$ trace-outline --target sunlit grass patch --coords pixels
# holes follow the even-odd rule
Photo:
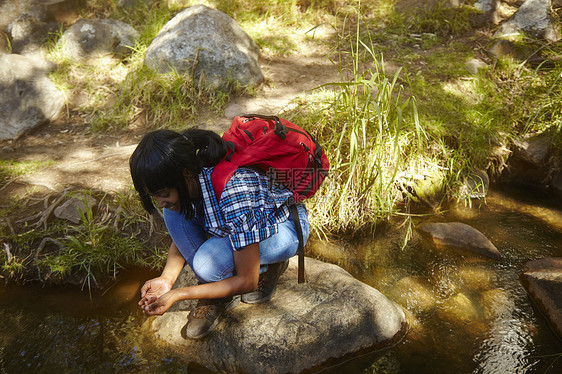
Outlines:
[[[5,183],[20,176],[24,175],[31,174],[43,168],[53,165],[55,161],[24,161],[4,160],[0,160],[0,188],[2,188]]]

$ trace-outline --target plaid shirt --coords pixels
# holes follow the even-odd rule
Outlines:
[[[211,174],[214,168],[204,168],[199,175],[199,179],[201,187],[205,220],[205,229],[208,234],[220,237],[228,236],[235,251],[239,250],[250,244],[259,242],[278,232],[278,224],[288,219],[290,212],[288,206],[284,203],[292,196],[292,192],[288,189],[274,185],[270,189],[267,176],[249,168],[238,168],[225,187],[218,203],[211,182]]]

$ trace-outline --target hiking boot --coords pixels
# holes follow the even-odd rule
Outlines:
[[[250,304],[256,304],[265,302],[271,299],[274,295],[279,277],[284,273],[288,266],[290,260],[285,260],[285,261],[268,265],[268,269],[260,275],[257,288],[254,292],[247,293],[242,295],[242,302]]]
[[[182,329],[181,334],[184,339],[201,339],[211,333],[217,325],[222,314],[232,309],[238,305],[240,301],[240,295],[236,296],[216,299],[203,299],[199,300],[195,308],[188,316],[188,322]]]

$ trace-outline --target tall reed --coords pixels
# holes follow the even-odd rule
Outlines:
[[[418,156],[426,149],[427,137],[419,121],[415,97],[401,98],[402,88],[400,82],[403,71],[399,69],[389,77],[386,71],[382,55],[377,57],[373,47],[360,39],[360,33],[358,25],[354,42],[350,43],[351,71],[341,71],[341,81],[322,85],[320,89],[333,88],[335,92],[322,110],[330,116],[319,122],[317,129],[310,129],[323,143],[331,164],[331,173],[319,192],[315,201],[310,206],[313,226],[321,232],[354,231],[367,227],[374,228],[378,222],[390,218],[397,208],[397,204],[404,199],[404,192],[397,183],[397,179],[406,172],[415,173],[417,169],[423,168],[424,159]],[[362,59],[365,55],[369,58],[366,64]],[[362,66],[372,66],[363,70]]]

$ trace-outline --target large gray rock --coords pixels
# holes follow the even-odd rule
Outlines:
[[[524,266],[522,277],[522,282],[531,298],[545,315],[554,331],[562,338],[562,258],[558,257],[550,257],[527,262]]]
[[[24,14],[12,22],[9,26],[9,31],[11,35],[11,39],[12,53],[22,54],[31,53],[38,51],[40,47],[47,39],[49,30],[47,24],[36,19],[26,14]]]
[[[525,0],[513,16],[503,23],[495,34],[494,37],[508,37],[517,36],[522,33],[526,33],[536,37],[543,38],[550,41],[556,41],[560,38],[560,34],[550,13],[551,5],[551,0]]]
[[[114,56],[121,58],[130,54],[139,36],[138,32],[131,26],[121,21],[109,19],[82,19],[77,22],[66,31],[58,42],[62,46],[63,54],[68,58],[87,63],[96,63],[96,59],[107,55]]]
[[[263,81],[263,75],[258,64],[259,49],[254,42],[239,26],[231,17],[217,10],[201,5],[197,5],[185,9],[166,24],[148,48],[145,57],[145,64],[153,70],[164,73],[174,70],[182,74],[186,72],[192,73],[196,82],[203,78],[205,83],[213,87],[225,87],[232,82],[245,86],[257,85]]]
[[[0,31],[6,32],[8,27],[11,23],[22,15],[26,14],[40,21],[45,20],[45,9],[44,0],[0,0]]]
[[[301,284],[297,282],[297,260],[293,257],[287,271],[280,279],[277,291],[273,299],[266,303],[255,305],[241,304],[227,313],[211,334],[203,340],[184,340],[179,333],[186,322],[187,310],[191,302],[181,302],[162,316],[150,318],[147,322],[157,337],[188,361],[197,363],[215,372],[226,373],[296,373],[319,366],[327,362],[333,363],[358,353],[385,348],[394,345],[404,336],[407,326],[404,313],[399,307],[378,291],[354,278],[338,266],[306,258],[307,283]],[[194,278],[183,275],[176,283],[175,287],[195,283]]]
[[[425,224],[417,228],[423,237],[433,243],[437,249],[451,249],[474,253],[498,260],[501,256],[497,248],[492,244],[488,238],[479,231],[466,224],[458,222],[451,222],[449,223],[431,223]]]
[[[64,107],[65,97],[47,77],[47,73],[52,69],[52,65],[38,57],[9,54],[0,54],[0,139],[14,139],[41,124],[55,119]]]

